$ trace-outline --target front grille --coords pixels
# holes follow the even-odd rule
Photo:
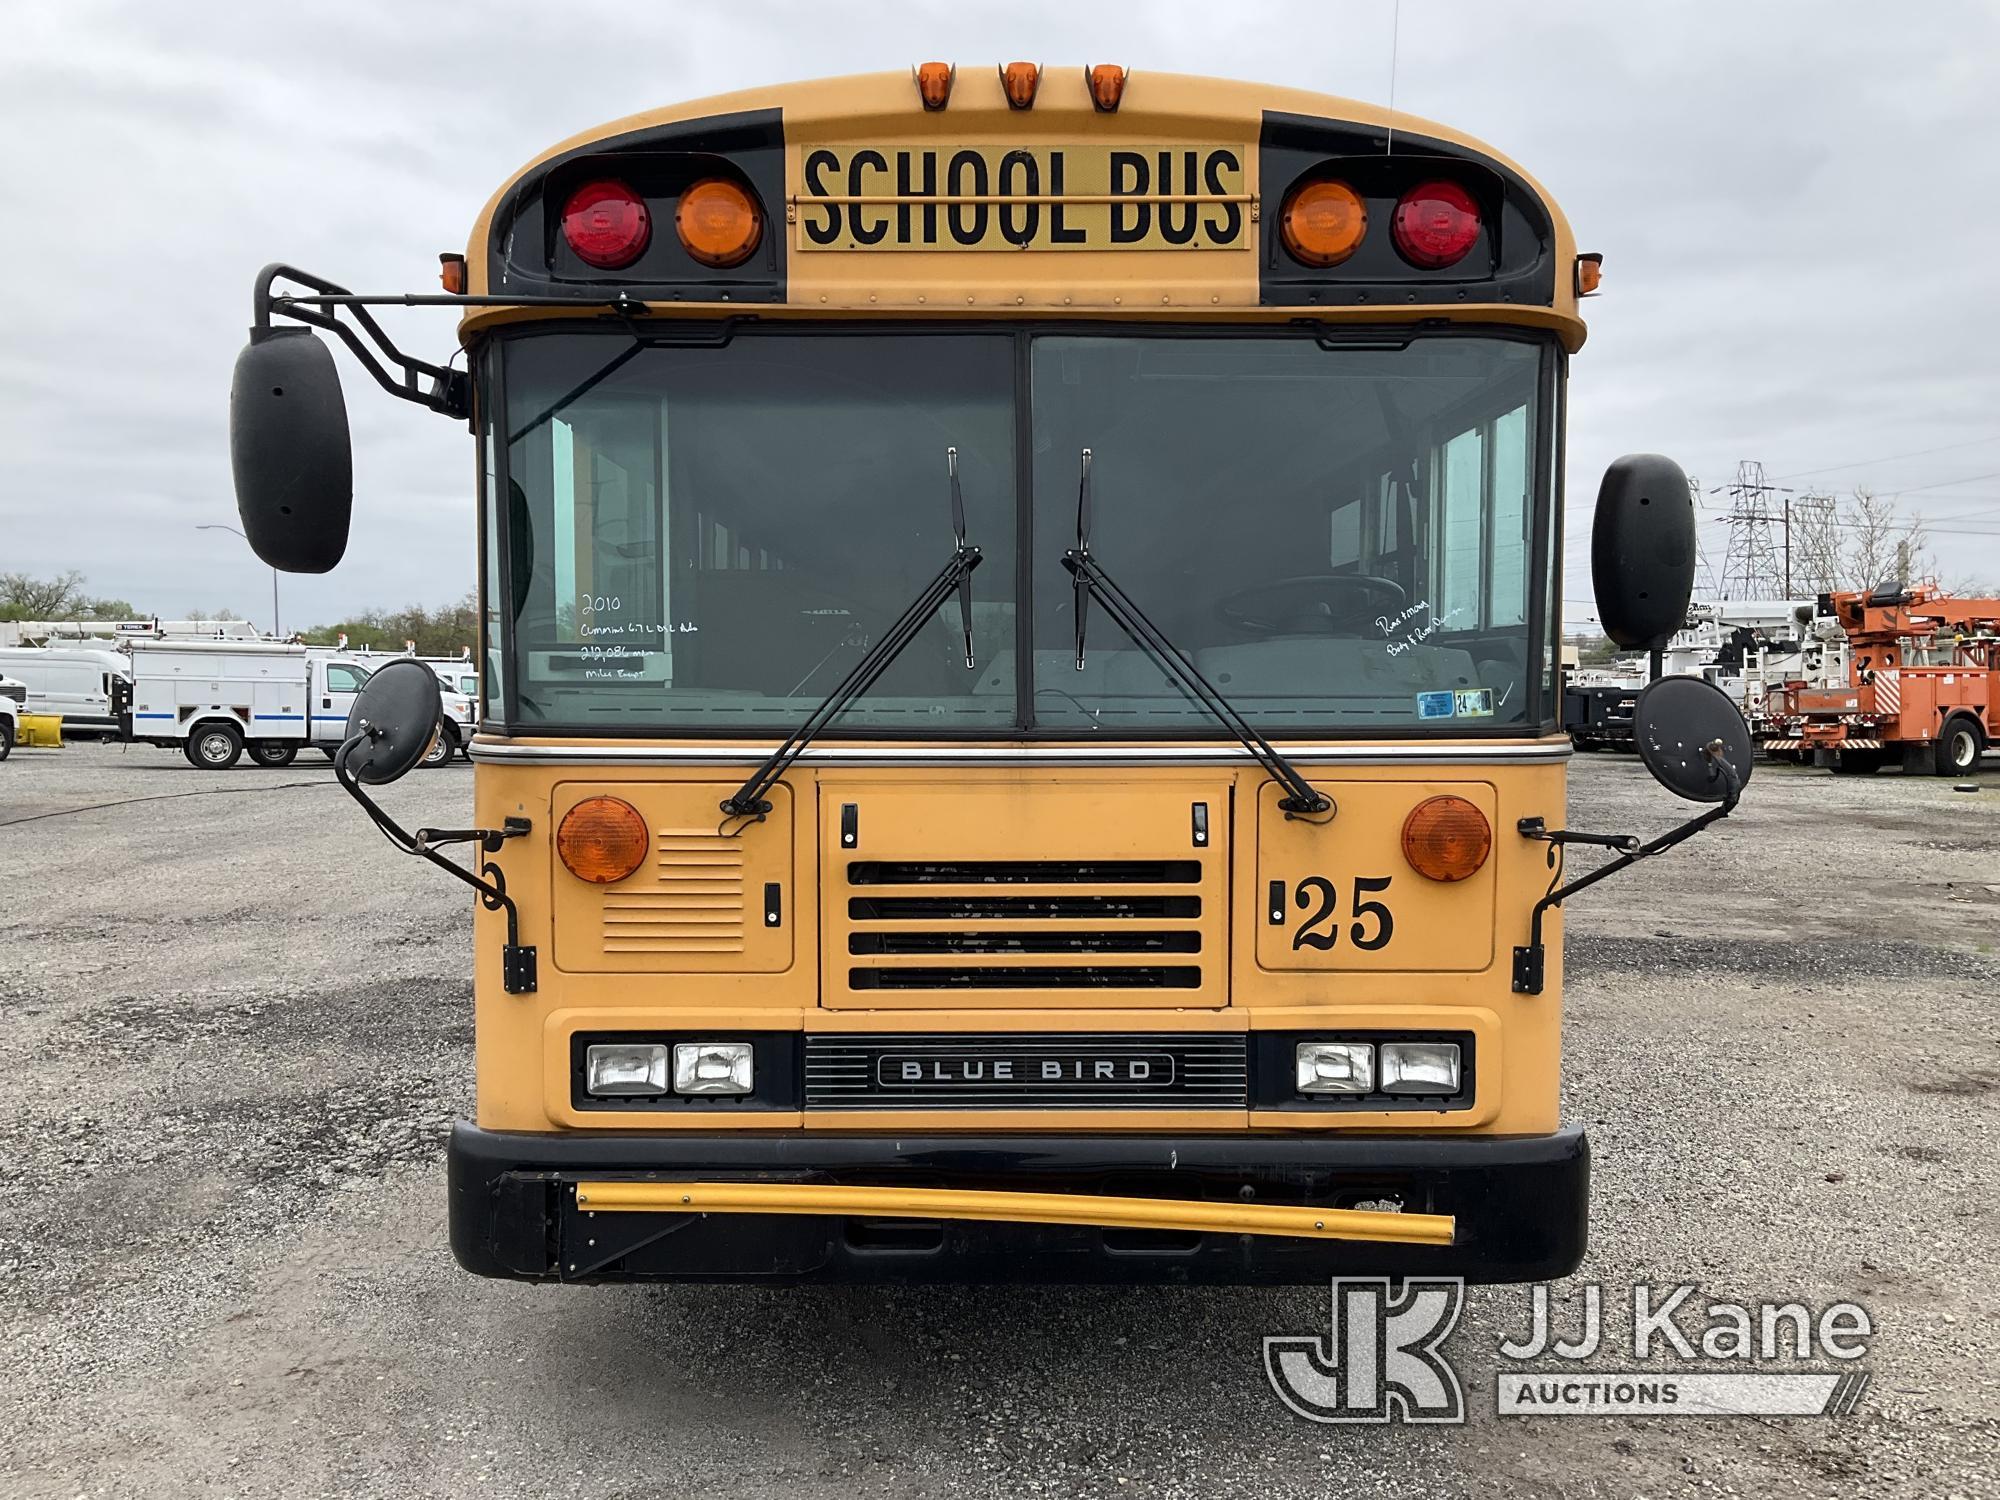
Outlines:
[[[1248,1101],[1247,1043],[1242,1033],[1122,1033],[810,1034],[805,1038],[805,1104],[808,1109],[847,1110],[1046,1108],[1108,1109],[1243,1109]]]
[[[874,885],[1015,883],[1020,884],[1110,883],[1197,883],[1201,876],[1200,862],[1195,860],[1114,861],[1044,861],[1010,860],[953,862],[931,861],[857,861],[849,863],[849,884],[857,886]]]
[[[1204,981],[1200,963],[1160,963],[1157,959],[1203,952],[1200,860],[1086,860],[854,861],[847,864],[847,887],[885,893],[849,896],[847,945],[849,987],[853,992],[1007,990],[1198,990]],[[1161,891],[1162,886],[1194,888],[1180,894]],[[893,962],[914,957],[933,961],[915,964]]]

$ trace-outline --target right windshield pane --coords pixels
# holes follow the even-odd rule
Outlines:
[[[1238,709],[1267,732],[1331,729],[1516,729],[1526,722],[1529,686],[1542,663],[1529,635],[1529,580],[1536,574],[1534,473],[1542,352],[1537,344],[1489,338],[1422,337],[1401,348],[1325,348],[1312,338],[1046,337],[1036,340],[1033,358],[1036,722],[1049,727],[1133,732],[1213,723],[1095,606],[1088,611],[1086,664],[1077,670],[1072,586],[1059,561],[1073,539],[1081,450],[1092,450],[1092,551],[1099,564]]]

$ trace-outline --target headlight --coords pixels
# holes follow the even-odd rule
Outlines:
[[[592,1095],[606,1097],[664,1095],[668,1090],[668,1048],[660,1044],[621,1044],[591,1044],[586,1051],[586,1091]]]
[[[1453,1095],[1460,1090],[1460,1049],[1457,1043],[1424,1041],[1383,1042],[1380,1049],[1381,1087],[1385,1093],[1408,1095]]]
[[[1375,1066],[1374,1047],[1370,1043],[1340,1042],[1303,1042],[1296,1045],[1296,1089],[1303,1094],[1366,1094],[1374,1090]]]
[[[753,1046],[746,1042],[679,1043],[673,1047],[673,1085],[676,1093],[690,1095],[746,1095],[753,1091]]]

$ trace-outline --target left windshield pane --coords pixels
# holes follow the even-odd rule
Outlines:
[[[957,447],[971,542],[985,553],[973,579],[976,671],[967,671],[955,603],[929,622],[873,689],[852,705],[834,727],[895,726],[899,731],[1004,726],[1014,722],[1014,616],[1014,431],[1011,343],[1003,337],[741,334],[721,348],[642,348],[620,333],[517,338],[505,348],[509,545],[520,722],[605,729],[789,729],[824,698],[952,553],[946,449]]]

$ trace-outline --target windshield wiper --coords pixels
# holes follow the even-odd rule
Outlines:
[[[1086,617],[1089,599],[1094,595],[1110,617],[1147,656],[1168,672],[1188,696],[1229,731],[1286,792],[1277,805],[1290,816],[1315,816],[1333,811],[1333,801],[1313,787],[1227,700],[1195,667],[1190,659],[1157,628],[1094,559],[1090,550],[1091,510],[1091,449],[1082,450],[1075,547],[1065,552],[1062,564],[1074,579],[1076,666],[1079,671],[1085,667]]]
[[[764,818],[773,808],[764,793],[785,774],[819,732],[861,694],[870,688],[956,591],[968,670],[975,669],[970,576],[983,558],[979,548],[967,545],[965,514],[955,446],[946,450],[955,551],[941,570],[832,691],[734,794],[719,804],[729,816]]]

